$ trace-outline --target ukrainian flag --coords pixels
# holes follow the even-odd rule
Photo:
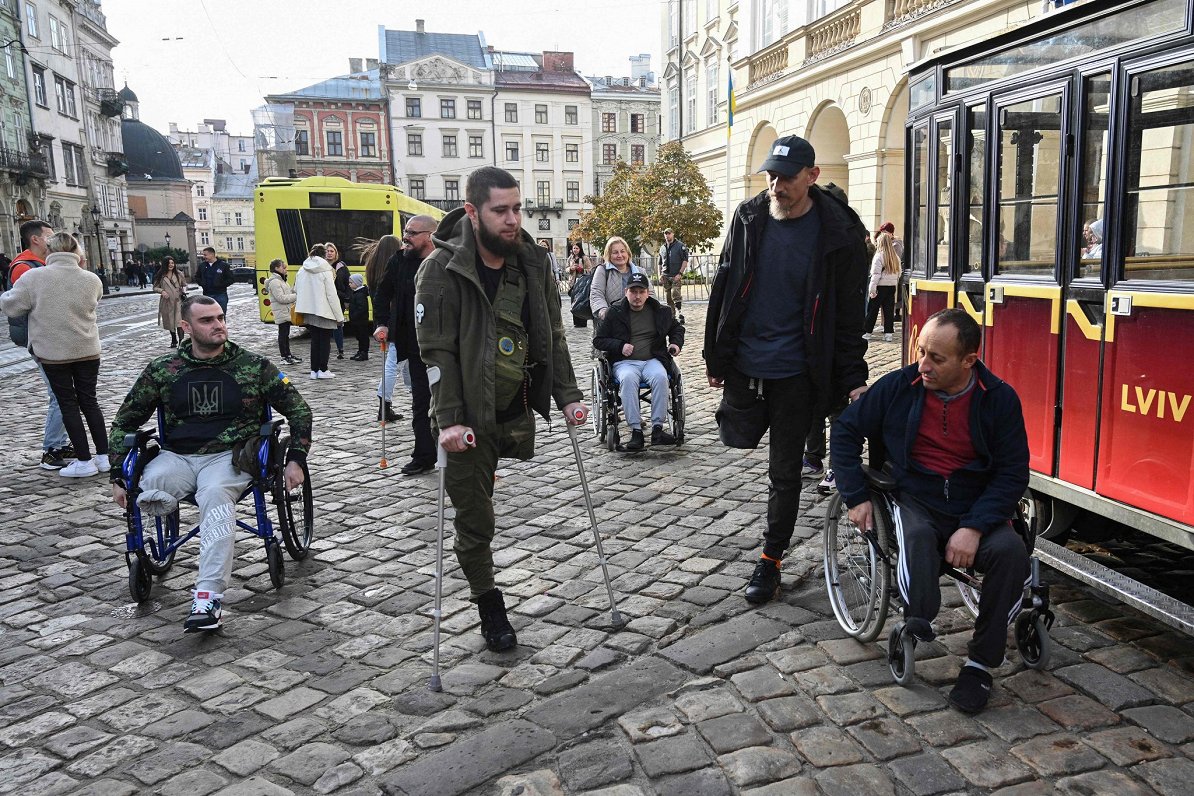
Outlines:
[[[733,81],[732,67],[727,63],[728,82],[727,105],[727,139],[731,134],[736,104]]]

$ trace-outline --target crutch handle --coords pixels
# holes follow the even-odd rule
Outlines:
[[[463,436],[463,440],[465,444],[471,447],[476,445],[476,434],[470,430],[465,432]]]
[[[586,412],[582,409],[578,408],[571,413],[574,420],[579,422],[584,420],[586,416]]]

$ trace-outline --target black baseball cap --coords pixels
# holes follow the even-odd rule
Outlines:
[[[771,171],[790,177],[798,173],[802,168],[815,166],[815,153],[811,144],[807,140],[794,135],[779,138],[772,144],[768,156],[758,171],[762,172]]]
[[[635,273],[630,276],[627,285],[627,289],[629,289],[637,287],[645,289],[650,289],[650,283],[649,278],[646,274],[640,273]]]

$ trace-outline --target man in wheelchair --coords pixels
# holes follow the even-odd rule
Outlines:
[[[842,413],[831,434],[831,454],[837,485],[849,510],[849,519],[859,530],[873,529],[873,509],[861,459],[864,439],[883,449],[896,483],[894,525],[898,544],[897,583],[906,606],[905,629],[912,643],[934,639],[932,623],[940,609],[941,560],[958,569],[973,568],[984,573],[977,621],[966,659],[948,700],[959,709],[972,714],[986,707],[992,682],[990,670],[1003,664],[1007,629],[1019,611],[1030,564],[1028,550],[1010,523],[1029,481],[1029,451],[1020,400],[1011,386],[992,374],[977,358],[982,334],[976,322],[963,310],[947,309],[930,316],[917,341],[917,362],[884,376]]]
[[[137,504],[146,515],[165,516],[176,510],[179,501],[193,494],[200,511],[200,545],[197,582],[190,613],[184,622],[184,631],[210,631],[220,628],[222,597],[230,577],[234,556],[235,504],[251,479],[234,462],[234,449],[258,435],[269,405],[286,417],[290,425],[292,442],[284,471],[288,490],[303,482],[303,466],[310,444],[313,414],[300,394],[267,358],[245,350],[228,340],[224,311],[214,299],[200,294],[182,302],[181,325],[189,340],[175,351],[152,360],[141,373],[124,400],[113,421],[110,444],[114,465],[126,455],[125,439],[160,409],[163,413],[161,451],[144,469]],[[111,467],[113,499],[126,509],[126,487],[120,466]]]
[[[639,384],[644,381],[650,386],[651,403],[652,445],[675,445],[677,441],[665,428],[669,399],[669,373],[672,357],[678,356],[683,345],[685,329],[675,318],[671,309],[660,304],[650,293],[649,276],[635,273],[629,279],[624,299],[614,302],[598,325],[593,343],[595,347],[607,355],[618,383],[627,425],[631,432],[631,439],[625,447],[626,451],[641,451],[645,444],[639,401]]]

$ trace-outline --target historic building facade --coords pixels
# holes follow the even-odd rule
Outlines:
[[[30,112],[30,90],[27,80],[30,75],[26,52],[22,44],[22,25],[14,2],[0,4],[0,37],[10,43],[3,48],[5,80],[0,80],[0,246],[10,257],[21,250],[18,230],[20,223],[43,212],[46,180],[49,176],[48,164],[39,139],[34,136]]]
[[[641,167],[654,161],[659,141],[660,115],[660,90],[646,75],[632,77],[588,77],[592,87],[592,114],[594,178],[591,191],[599,196],[612,175],[613,167],[619,160]]]

